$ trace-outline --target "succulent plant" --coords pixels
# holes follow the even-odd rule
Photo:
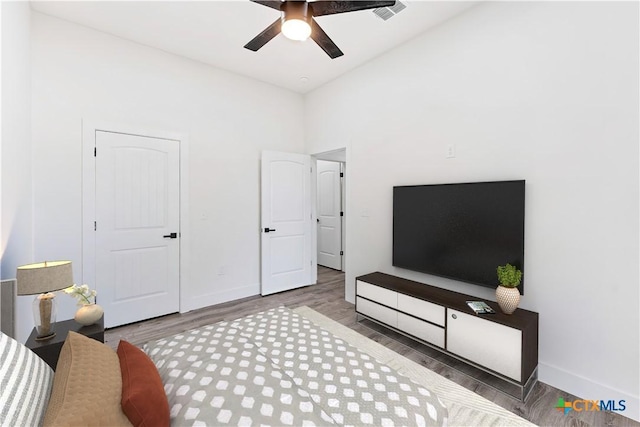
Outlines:
[[[522,271],[518,269],[514,266],[510,264],[506,264],[505,266],[497,266],[497,276],[501,287],[514,288],[518,286],[521,282],[522,276]]]

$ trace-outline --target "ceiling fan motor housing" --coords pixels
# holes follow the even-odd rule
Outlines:
[[[287,1],[282,4],[281,9],[283,12],[283,20],[296,19],[304,21],[308,23],[310,22],[312,15],[312,6],[308,2],[304,1]]]

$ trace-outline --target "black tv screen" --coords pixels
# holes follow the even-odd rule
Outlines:
[[[497,266],[509,263],[523,270],[523,281],[519,287],[520,293],[524,295],[524,236],[525,180],[489,182],[408,186],[396,186],[393,190],[393,266],[444,277],[483,286],[494,288],[498,285],[496,270]]]

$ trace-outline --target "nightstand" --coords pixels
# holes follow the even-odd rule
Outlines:
[[[96,340],[100,342],[104,342],[104,315],[99,321],[92,325],[88,326],[82,326],[73,319],[57,322],[55,324],[55,330],[56,335],[51,339],[42,341],[35,341],[36,333],[35,327],[24,345],[30,349],[46,362],[53,370],[55,370],[60,352],[69,331],[75,332]]]

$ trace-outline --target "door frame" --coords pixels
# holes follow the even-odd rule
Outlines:
[[[189,232],[189,205],[188,164],[189,154],[188,133],[183,133],[149,128],[128,124],[88,120],[82,119],[82,249],[82,265],[81,272],[82,282],[95,287],[95,266],[96,262],[94,221],[96,217],[96,196],[95,192],[96,176],[94,149],[96,142],[96,132],[99,131],[153,138],[174,140],[179,142],[179,181],[179,223],[180,227],[179,252],[179,309],[182,314],[190,309],[185,306],[190,273]]]
[[[345,299],[350,302],[354,303],[354,296],[349,293],[350,287],[348,283],[351,266],[349,262],[350,254],[350,238],[348,233],[350,221],[350,194],[351,190],[350,181],[348,178],[348,165],[351,159],[351,149],[349,144],[325,151],[310,154],[314,171],[318,171],[316,161],[321,160],[336,161],[342,164],[344,176],[343,186],[343,194],[344,202],[342,207],[344,214],[342,225],[343,242],[342,242],[344,254],[342,260],[342,270],[345,274]],[[314,221],[317,217],[316,201],[317,195],[317,180],[315,179],[317,172],[312,175],[312,209]],[[317,227],[312,227],[312,239],[313,251],[317,252]],[[317,259],[314,268],[317,273]]]
[[[344,162],[340,160],[325,160],[314,157],[315,164],[316,188],[316,205],[317,203],[317,199],[319,192],[319,182],[317,179],[319,171],[318,168],[318,161],[336,163],[338,166],[340,175],[344,173]],[[345,199],[344,179],[341,175],[339,179],[339,190],[340,194],[339,201],[340,206],[339,211],[344,213],[345,205]],[[344,215],[339,217],[340,243],[340,252],[344,252]],[[340,254],[340,269],[336,271],[344,271],[344,255]],[[316,258],[319,260],[318,242],[316,242]],[[318,206],[316,206],[316,217],[319,219]],[[315,225],[317,229],[319,223],[317,220]],[[318,236],[318,232],[316,229],[316,236]]]

